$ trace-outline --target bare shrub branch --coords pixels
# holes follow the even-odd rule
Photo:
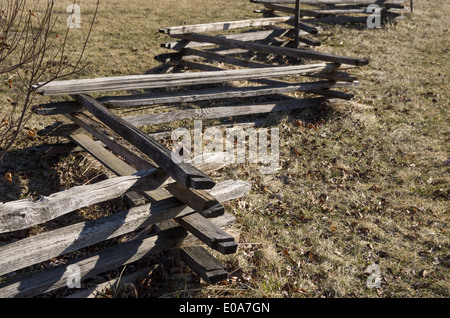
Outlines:
[[[70,61],[66,53],[66,49],[70,35],[70,28],[66,28],[64,36],[60,37],[55,31],[55,26],[58,19],[55,13],[55,0],[1,0],[0,5],[0,80],[5,80],[10,89],[15,89],[16,95],[15,100],[1,107],[5,109],[7,116],[0,121],[0,161],[14,144],[21,130],[31,115],[30,108],[35,96],[35,92],[38,87],[37,82],[43,85],[55,80],[72,75],[84,69],[87,65],[82,65],[82,60],[97,14],[100,0],[97,1],[94,13],[80,51],[74,60]]]

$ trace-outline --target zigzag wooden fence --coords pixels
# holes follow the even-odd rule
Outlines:
[[[0,204],[0,234],[23,229],[55,219],[84,207],[122,197],[129,205],[129,209],[94,220],[71,224],[61,228],[0,246],[0,275],[16,272],[21,273],[0,285],[0,297],[31,297],[66,287],[75,264],[82,280],[164,250],[181,249],[183,260],[207,282],[214,283],[227,278],[226,268],[206,249],[212,249],[224,254],[236,253],[238,243],[220,227],[233,221],[233,216],[225,212],[222,203],[242,196],[250,190],[250,184],[239,180],[217,183],[207,174],[223,167],[222,160],[211,160],[207,163],[195,164],[195,160],[179,163],[173,160],[169,149],[157,140],[161,137],[167,136],[169,132],[147,133],[140,128],[184,120],[233,118],[232,123],[244,117],[244,124],[255,125],[247,119],[251,115],[320,107],[329,98],[351,99],[352,95],[345,90],[358,84],[357,78],[347,72],[353,68],[367,65],[368,59],[324,53],[316,49],[317,41],[309,36],[318,32],[318,28],[305,24],[300,32],[304,49],[295,45],[296,33],[292,23],[296,18],[288,16],[162,28],[160,31],[172,39],[161,45],[173,51],[156,56],[166,69],[185,68],[185,72],[153,74],[62,81],[36,86],[38,92],[44,96],[67,95],[72,101],[42,104],[34,108],[36,114],[45,116],[62,114],[70,121],[58,128],[73,128],[65,132],[65,137],[95,158],[113,174],[109,179],[88,185],[78,186],[36,200],[19,200]],[[130,238],[113,246],[30,275],[23,275],[20,270],[101,242],[126,235]],[[149,106],[166,105],[171,108],[182,103],[190,108],[154,113]],[[194,236],[203,244],[187,248],[182,246],[188,232]],[[104,95],[93,97],[93,95],[112,91],[141,92],[116,96]],[[140,115],[119,115],[120,111],[141,109]],[[231,155],[226,153],[204,155],[212,159]],[[208,107],[195,106],[199,101],[208,102]],[[268,99],[255,101],[256,97]]]
[[[263,8],[256,11],[263,14],[266,17],[275,17],[281,14],[289,14],[295,16],[299,16],[300,30],[306,24],[311,23],[315,24],[317,23],[322,24],[335,23],[344,24],[353,23],[366,24],[368,17],[376,15],[384,22],[404,19],[406,11],[413,10],[413,0],[408,1],[406,0],[298,0],[251,0],[251,2],[262,4]]]

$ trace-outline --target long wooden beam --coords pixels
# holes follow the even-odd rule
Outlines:
[[[185,238],[186,234],[185,230],[181,228],[175,228],[162,231],[156,235],[138,240],[134,240],[116,245],[103,250],[93,255],[89,255],[76,259],[65,264],[59,265],[42,272],[38,272],[30,277],[20,277],[10,282],[0,285],[0,298],[29,298],[47,292],[61,288],[67,287],[68,282],[72,282],[71,277],[74,273],[72,265],[77,269],[81,279],[92,277],[106,271],[115,269],[138,260],[142,258],[165,250],[169,250],[180,246]]]
[[[91,96],[79,94],[71,96],[98,119],[153,160],[161,168],[176,181],[186,188],[203,189],[211,189],[216,183],[212,180],[201,171],[195,168],[191,165],[183,162],[177,163],[173,161],[171,151],[152,138],[141,130],[131,125],[126,121],[120,117],[114,114],[108,109]]]
[[[233,21],[212,23],[180,26],[161,28],[159,32],[171,35],[177,34],[181,34],[199,32],[206,32],[226,30],[234,29],[239,28],[268,26],[280,23],[285,23],[294,19],[293,17],[275,17],[273,18],[268,18],[256,19]]]
[[[142,169],[154,168],[156,164],[151,163],[150,159],[141,153],[139,157],[135,154],[140,152],[133,146],[124,140],[110,129],[104,126],[83,112],[74,114],[66,114],[66,117],[72,120],[102,142],[116,154],[124,158],[126,162],[119,159],[118,158],[112,162],[111,158],[112,154],[106,158],[100,155],[100,153],[93,154],[96,158],[118,175],[125,173],[134,173],[135,171],[127,162]],[[181,192],[175,192],[182,186],[177,186],[168,192],[160,188],[148,191],[138,191],[150,201],[158,201],[170,197],[170,193],[183,201],[187,199],[189,204],[194,204],[194,209],[203,206],[207,210],[201,210],[202,215],[210,217],[220,212],[216,206],[213,210],[209,209],[215,206],[215,200],[205,201],[205,196],[200,195],[204,190],[187,189]],[[224,154],[203,154],[200,163],[196,163],[198,158],[196,157],[188,162],[193,164],[196,168],[206,173],[217,170],[225,166],[227,161],[224,158]],[[160,177],[161,183],[168,184],[173,183],[173,179],[170,178],[162,169]]]
[[[294,15],[296,14],[296,8],[292,7],[285,6],[273,3],[272,4],[266,3],[265,2],[264,6],[269,9],[282,12],[287,13]],[[313,11],[309,9],[303,10],[305,9],[302,9],[299,14],[300,14],[300,17],[307,16],[315,16],[314,12],[311,12]]]
[[[79,94],[96,92],[122,90],[143,89],[158,88],[217,83],[272,77],[278,77],[294,75],[303,75],[323,71],[333,66],[328,63],[316,63],[316,64],[270,67],[249,70],[244,69],[186,73],[160,74],[137,75],[88,79],[58,81],[52,82],[38,88],[37,92],[44,95],[56,95]],[[317,52],[310,53],[306,50],[294,50],[296,58],[309,54],[312,56],[328,56]],[[346,58],[334,58],[345,64],[354,64],[356,59]],[[244,41],[240,41],[227,39],[221,39],[226,41],[234,41],[231,43],[249,43]],[[271,53],[278,52],[276,49],[289,49],[285,48],[274,47]],[[215,39],[205,39],[207,40],[214,41],[220,38],[211,37]],[[333,62],[332,55],[328,55],[331,62]],[[261,49],[272,46],[262,45]],[[227,45],[232,45],[227,42]]]
[[[304,49],[299,49],[284,47],[279,47],[243,41],[230,39],[221,38],[203,34],[191,33],[189,34],[178,34],[173,36],[175,37],[187,40],[211,43],[222,45],[228,47],[246,49],[252,51],[277,54],[278,55],[283,55],[291,57],[311,59],[330,62],[360,66],[369,64],[368,59],[353,58],[310,50]]]
[[[223,265],[207,251],[204,247],[200,246],[188,246],[181,249],[181,257],[185,263],[189,264],[189,267],[206,281],[213,284],[221,281],[226,279],[228,275]]]
[[[221,118],[225,117],[267,113],[281,111],[289,111],[297,109],[317,107],[323,103],[323,98],[306,98],[304,99],[294,99],[282,101],[261,103],[262,104],[254,104],[235,106],[228,106],[208,108],[192,109],[171,112],[133,116],[129,116],[122,118],[129,123],[137,127],[152,124],[158,124],[188,119],[204,119]]]
[[[193,209],[188,207],[173,197],[156,202],[134,207],[124,211],[118,212],[102,218],[78,223],[17,241],[0,247],[0,275],[6,274],[85,247],[141,229],[150,225],[193,213]],[[216,185],[209,193],[222,202],[232,200],[244,196],[250,189],[250,184],[243,181],[226,180]]]
[[[122,138],[116,133],[114,131],[97,120],[91,115],[86,112],[78,112],[73,114],[65,113],[65,116],[72,121],[88,132],[108,147],[111,151],[120,156],[129,164],[133,166],[138,170],[144,170],[157,167],[157,164],[147,156],[143,154],[134,146]],[[168,177],[165,172],[163,183]]]
[[[275,37],[279,37],[284,35],[288,30],[278,28],[280,29],[263,30],[261,31],[247,32],[235,34],[220,35],[225,38],[241,40],[246,41],[255,41],[260,40],[271,39]],[[192,48],[197,47],[210,46],[211,44],[199,42],[185,41],[178,41],[174,42],[167,42],[160,45],[165,48],[177,50],[181,50],[185,48]]]
[[[139,172],[131,176],[119,177],[98,182],[90,185],[76,186],[67,190],[55,193],[46,197],[42,197],[36,201],[25,199],[3,203],[0,203],[0,233],[8,232],[25,229],[31,226],[43,223],[68,213],[84,207],[117,198],[129,191],[140,189],[150,190],[158,188],[161,184],[156,174],[161,173],[158,168]]]
[[[73,141],[95,158],[107,168],[115,174],[110,177],[116,176],[124,176],[131,175],[137,172],[137,170],[133,168],[111,152],[104,148],[101,144],[96,142],[92,139],[86,134],[82,133],[75,133],[69,135],[69,139]],[[124,200],[131,206],[134,206],[146,203],[146,198],[139,193],[135,191],[127,192],[123,195]]]
[[[203,215],[208,217],[217,216],[224,213],[224,209],[214,197],[204,190],[186,189],[174,181],[165,186],[168,191],[178,199]],[[124,176],[133,174],[137,172],[135,169],[109,151],[85,134],[71,134],[70,138],[87,151],[105,166],[115,174],[119,176]],[[154,197],[156,195],[161,196],[160,191],[153,190],[149,191],[129,192],[124,195],[127,201],[132,203],[132,206],[145,203],[145,197],[152,201],[156,201]],[[209,210],[215,205],[214,211]]]
[[[237,243],[232,236],[227,233],[219,228],[215,226],[207,219],[197,213],[193,213],[185,216],[181,218],[175,218],[175,221],[197,237],[204,243],[210,247],[224,254],[231,254],[236,252],[237,248]]]
[[[239,87],[204,89],[204,90],[149,94],[98,98],[97,100],[105,106],[113,107],[132,107],[156,105],[171,103],[180,103],[224,99],[252,97],[257,96],[298,91],[306,92],[310,90],[316,89],[336,87],[353,86],[353,83],[348,84],[325,81],[320,82],[290,83],[280,83],[280,85],[248,87]],[[84,108],[75,101],[67,101],[40,105],[34,109],[35,113],[41,115],[50,115],[75,113],[80,111]],[[243,60],[227,58],[223,60],[219,54],[215,59],[235,65],[241,61],[251,67],[251,63],[255,63]],[[326,78],[331,76],[336,72],[332,72],[321,75]],[[214,56],[210,55],[211,59]]]

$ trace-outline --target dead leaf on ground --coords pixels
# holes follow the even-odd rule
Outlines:
[[[28,136],[33,137],[37,136],[36,135],[36,131],[32,128],[29,128],[27,132]]]
[[[359,232],[365,235],[366,236],[370,233],[370,229],[365,227],[363,227],[359,229]]]
[[[5,178],[8,183],[12,183],[12,176],[11,172],[7,172],[5,175]]]

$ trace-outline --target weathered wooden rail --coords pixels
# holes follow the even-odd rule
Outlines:
[[[185,72],[70,80],[35,85],[37,92],[46,96],[67,96],[67,100],[39,105],[34,108],[35,113],[42,116],[63,115],[70,122],[57,125],[56,129],[43,129],[42,134],[63,136],[69,141],[60,147],[65,151],[77,148],[90,154],[110,172],[109,179],[88,185],[78,186],[35,200],[22,200],[0,203],[0,234],[24,229],[47,222],[85,207],[122,197],[128,204],[128,209],[97,219],[76,223],[0,246],[0,276],[17,271],[16,278],[9,278],[0,287],[0,297],[31,297],[66,287],[74,264],[82,280],[136,261],[148,255],[167,250],[180,249],[183,261],[207,282],[213,283],[227,278],[226,270],[208,250],[229,254],[237,252],[238,243],[221,228],[234,220],[233,216],[227,213],[222,203],[241,197],[251,189],[249,184],[238,179],[217,183],[207,174],[226,166],[228,153],[203,154],[203,160],[176,162],[171,155],[171,151],[158,140],[171,134],[167,131],[148,133],[141,128],[185,120],[233,118],[241,128],[256,125],[260,121],[249,116],[319,107],[329,98],[352,99],[347,89],[358,85],[358,78],[348,73],[351,69],[369,64],[365,58],[343,56],[321,52],[317,48],[319,42],[309,35],[318,33],[320,29],[302,22],[299,30],[295,28],[295,18],[288,16],[161,28],[161,32],[172,38],[161,46],[173,51],[155,57],[169,70],[181,67]],[[27,276],[21,271],[50,259],[67,255],[81,249],[124,236],[123,242],[104,249]],[[196,238],[198,247],[185,247],[183,242],[188,234]],[[165,112],[153,111],[163,105],[171,110]],[[139,111],[138,115],[124,115],[125,110]],[[301,35],[302,49],[296,42],[296,34]],[[119,96],[107,96],[114,91],[126,92]],[[190,107],[179,110],[180,103]],[[235,28],[233,35],[226,33]],[[199,101],[208,106],[199,106]]]

